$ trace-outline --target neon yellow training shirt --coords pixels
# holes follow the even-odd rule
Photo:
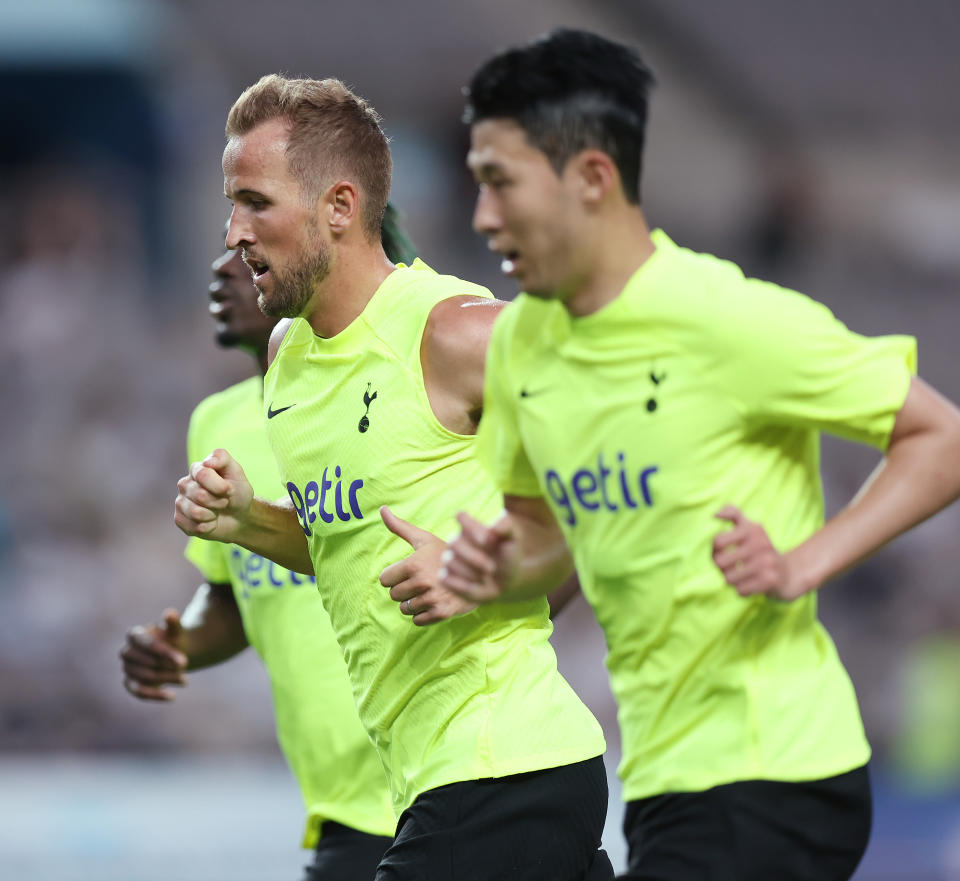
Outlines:
[[[312,577],[293,573],[239,546],[191,538],[185,554],[210,583],[231,583],[248,640],[264,661],[271,682],[279,743],[300,785],[308,815],[303,847],[315,848],[324,821],[331,820],[373,835],[393,836],[396,824],[383,767],[359,720],[347,676],[346,667]],[[262,411],[262,380],[255,376],[203,400],[193,412],[188,435],[188,461],[200,461],[218,446],[226,449],[240,462],[256,493],[275,499],[284,494],[268,444]]]
[[[654,255],[636,272],[618,298],[588,317],[572,318],[561,303],[521,295],[495,324],[487,365],[485,406],[479,434],[480,454],[505,494],[545,497],[573,552],[583,589],[606,633],[609,669],[623,737],[623,758],[619,771],[628,801],[670,791],[699,791],[722,783],[752,779],[803,781],[832,776],[865,764],[870,755],[851,682],[827,633],[817,619],[815,594],[787,604],[763,597],[740,598],[712,561],[712,538],[730,525],[713,518],[729,502],[765,527],[778,550],[789,550],[809,537],[824,521],[819,467],[820,430],[884,448],[908,389],[916,344],[910,337],[865,338],[848,331],[825,307],[796,292],[744,277],[735,264],[679,248],[656,230]]]
[[[383,568],[413,553],[409,545],[386,529],[377,511],[385,503],[401,518],[445,538],[456,533],[455,513],[467,507],[493,518],[500,506],[499,494],[475,457],[475,437],[451,433],[434,417],[425,389],[420,356],[421,339],[431,310],[439,301],[459,295],[490,296],[486,290],[451,276],[437,275],[419,261],[390,273],[358,318],[332,339],[318,338],[304,319],[293,321],[265,378],[264,397],[270,441],[308,541],[322,597],[343,650],[360,715],[388,771],[396,812],[403,812],[421,792],[453,782],[504,776],[569,764],[602,754],[605,747],[600,727],[557,670],[556,656],[548,640],[552,631],[546,600],[478,609],[466,615],[426,627],[416,627],[378,581]]]

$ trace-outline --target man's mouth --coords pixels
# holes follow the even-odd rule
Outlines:
[[[488,240],[488,247],[493,251],[500,254],[502,258],[500,267],[503,274],[510,276],[514,274],[517,268],[517,263],[520,257],[519,252],[515,250],[503,249],[497,246],[493,240]]]
[[[270,268],[266,262],[244,255],[243,260],[250,270],[255,282],[262,280],[265,275],[269,272]]]
[[[517,270],[517,264],[520,257],[519,252],[515,251],[508,251],[503,254],[503,258],[500,265],[501,271],[504,275],[511,276],[515,274]]]

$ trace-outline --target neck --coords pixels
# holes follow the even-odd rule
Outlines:
[[[629,280],[644,263],[652,256],[655,250],[642,210],[634,206],[630,206],[612,215],[594,226],[592,261],[589,270],[581,280],[573,294],[565,300],[564,306],[573,317],[582,317],[594,313],[617,298]]]
[[[325,338],[336,336],[358,317],[379,287],[395,267],[386,257],[381,247],[377,245],[351,249],[344,248],[338,253],[335,264],[315,295],[306,317],[316,335]]]

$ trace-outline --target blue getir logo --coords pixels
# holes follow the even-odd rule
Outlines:
[[[302,575],[286,569],[263,557],[236,546],[231,546],[230,567],[235,577],[242,585],[242,595],[244,599],[250,598],[251,590],[268,585],[278,590],[289,586],[298,587],[304,584],[316,584],[315,576]]]
[[[569,526],[576,526],[579,515],[604,509],[610,512],[654,506],[652,478],[659,470],[658,466],[650,465],[634,470],[629,467],[624,452],[617,452],[615,466],[609,467],[605,464],[603,452],[597,456],[596,469],[582,468],[573,473],[566,481],[555,469],[545,471],[544,481],[549,495],[554,504],[564,512],[564,519]]]
[[[312,535],[311,526],[319,516],[322,522],[329,524],[334,521],[334,516],[345,522],[353,518],[364,519],[359,505],[358,494],[363,485],[363,479],[352,480],[345,492],[341,468],[338,464],[333,470],[334,481],[328,478],[329,466],[324,468],[319,485],[316,481],[310,481],[302,490],[291,481],[285,485],[297,514],[302,529],[308,538]]]

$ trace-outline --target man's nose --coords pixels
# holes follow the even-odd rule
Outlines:
[[[255,244],[256,238],[246,218],[245,213],[239,207],[235,205],[231,214],[227,229],[225,244],[227,249],[234,250],[244,246]]]
[[[477,233],[488,234],[498,231],[502,225],[499,213],[496,209],[495,201],[486,188],[480,187],[475,205],[472,222],[473,228]]]

